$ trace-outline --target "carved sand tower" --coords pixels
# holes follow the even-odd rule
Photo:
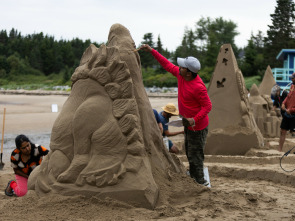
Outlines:
[[[253,84],[250,91],[250,95],[249,99],[250,105],[253,111],[254,117],[257,125],[264,137],[279,137],[280,135],[280,125],[281,121],[280,117],[278,117],[276,112],[273,109],[273,104],[271,99],[269,95],[260,95],[257,87],[256,84]]]
[[[266,70],[262,81],[259,87],[259,94],[262,95],[266,95],[270,96],[271,94],[271,90],[276,83],[271,70],[270,66],[268,66]]]
[[[140,58],[137,52],[134,52],[135,45],[128,30],[120,24],[114,24],[109,31],[108,46],[102,45],[99,49],[92,45],[88,47],[81,58],[80,65],[76,69],[71,78],[73,83],[71,93],[64,105],[61,112],[55,122],[52,131],[50,147],[50,152],[40,167],[36,168],[29,179],[29,189],[35,190],[40,196],[49,193],[56,193],[64,195],[80,195],[104,197],[108,197],[123,201],[139,207],[153,208],[158,200],[159,193],[158,180],[169,178],[169,170],[176,172],[184,172],[183,168],[173,160],[163,143],[162,137],[155,120],[152,109],[145,91],[142,81]]]
[[[258,148],[263,146],[263,137],[257,126],[253,115],[251,111],[247,92],[242,74],[238,67],[232,48],[230,44],[225,44],[221,46],[214,72],[211,78],[208,90],[208,93],[212,103],[212,109],[209,115],[209,133],[205,150],[205,154],[243,155],[251,148]]]

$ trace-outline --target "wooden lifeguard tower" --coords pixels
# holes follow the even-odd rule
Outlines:
[[[275,59],[282,61],[283,61],[283,68],[273,68],[272,70],[274,78],[277,84],[283,89],[289,88],[288,84],[292,83],[291,82],[290,75],[295,72],[295,49],[282,49]]]

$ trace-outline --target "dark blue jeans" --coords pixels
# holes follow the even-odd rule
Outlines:
[[[208,127],[202,130],[196,131],[194,131],[188,130],[186,126],[184,130],[185,138],[185,147],[186,155],[188,159],[189,165],[190,176],[195,179],[195,181],[199,183],[199,184],[203,184],[207,181],[204,178],[203,168],[204,156],[204,150],[206,142],[206,140],[208,132]]]

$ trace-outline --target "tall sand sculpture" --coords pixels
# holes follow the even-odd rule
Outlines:
[[[280,113],[279,111],[279,117],[277,114],[273,109],[273,104],[271,99],[269,95],[260,95],[259,92],[258,88],[256,84],[253,84],[250,91],[250,95],[249,99],[250,105],[253,111],[254,117],[257,125],[264,137],[279,137],[280,135],[280,124],[281,120]]]
[[[52,128],[50,148],[50,153],[39,167],[31,174],[28,185],[30,190],[35,190],[39,196],[51,193],[66,195],[76,195],[97,196],[102,198],[107,197],[126,202],[139,207],[153,208],[158,200],[159,192],[159,185],[169,178],[171,171],[184,173],[184,167],[170,155],[164,145],[161,134],[157,126],[151,106],[142,82],[140,59],[138,53],[134,51],[135,45],[128,30],[120,24],[114,24],[110,29],[107,46],[103,45],[98,48],[91,44],[83,54],[79,65],[72,76],[72,90]]]
[[[251,111],[248,97],[248,93],[246,89],[243,76],[237,64],[232,48],[230,44],[225,44],[221,46],[218,56],[214,72],[211,78],[208,90],[208,93],[212,103],[212,109],[209,115],[209,132],[205,149],[205,154],[243,155],[251,148],[258,148],[263,146],[263,137],[257,126],[252,112]]]
[[[274,80],[273,74],[269,65],[266,70],[262,81],[259,87],[259,94],[262,95],[266,95],[270,96],[271,94],[271,90],[276,83],[275,78]]]

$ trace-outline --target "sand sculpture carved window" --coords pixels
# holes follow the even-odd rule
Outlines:
[[[223,58],[222,64],[223,62],[226,66],[227,65],[227,61],[229,61],[225,58]]]
[[[218,79],[217,84],[217,88],[219,88],[224,87],[224,83],[226,80],[226,78],[223,78],[222,81],[219,81]]]

